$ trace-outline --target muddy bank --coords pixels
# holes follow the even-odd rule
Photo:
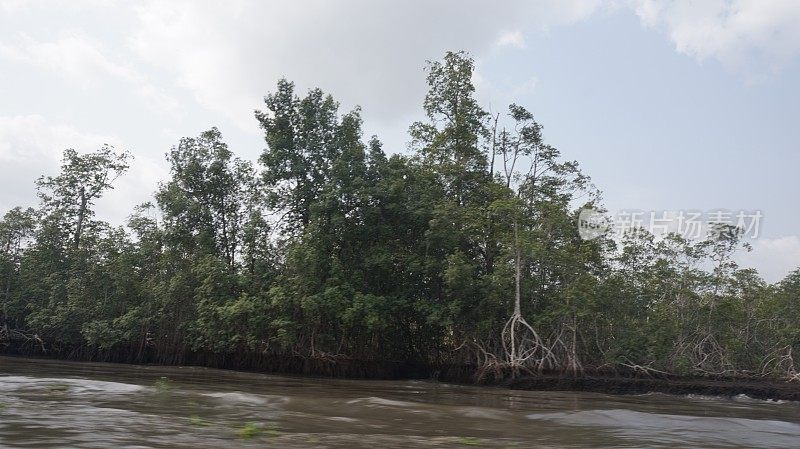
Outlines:
[[[318,358],[306,357],[296,354],[280,354],[244,351],[239,352],[217,353],[206,351],[194,351],[158,352],[149,347],[143,351],[116,348],[112,350],[101,350],[83,347],[59,347],[55,345],[47,345],[48,350],[44,351],[38,346],[9,343],[4,345],[0,341],[0,356],[80,362],[94,362],[157,366],[194,366],[247,372],[346,379],[391,380],[429,380],[463,384],[475,384],[475,365],[460,363],[432,363],[424,361],[404,360],[365,360],[349,358]]]
[[[167,357],[151,352],[135,354],[118,351],[105,351],[73,349],[57,351],[32,351],[30,347],[23,348],[15,345],[0,346],[0,355],[83,362],[105,362],[135,365],[198,366],[239,371],[327,378],[388,380],[427,380],[467,385],[479,383],[485,386],[525,390],[556,391],[579,391],[623,395],[658,393],[680,395],[731,396],[744,395],[756,399],[764,399],[800,401],[800,383],[776,380],[727,378],[721,379],[668,377],[652,378],[633,375],[598,375],[586,374],[576,377],[553,374],[517,378],[512,380],[476,382],[477,366],[461,363],[437,364],[409,361],[386,361],[343,359],[314,359],[292,355],[253,353],[249,352],[218,354],[207,352],[185,352]]]
[[[634,394],[661,393],[679,395],[694,395],[731,397],[739,395],[745,395],[755,399],[800,401],[800,384],[782,381],[753,379],[681,379],[677,378],[665,379],[613,377],[582,377],[542,376],[540,377],[524,377],[502,383],[503,386],[511,389],[553,391],[580,391],[627,395]]]

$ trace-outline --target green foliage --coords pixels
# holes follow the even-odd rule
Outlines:
[[[746,248],[735,228],[719,228],[705,241],[691,242],[674,235],[658,240],[644,230],[635,230],[616,243],[605,238],[581,241],[576,223],[580,206],[600,207],[599,195],[581,169],[544,140],[543,129],[529,110],[512,103],[505,114],[489,115],[475,98],[474,63],[467,54],[450,52],[427,67],[428,92],[422,105],[427,119],[409,127],[412,153],[387,156],[379,139],[363,137],[361,109],[340,114],[338,102],[317,88],[298,96],[292,83],[282,79],[256,115],[267,144],[256,166],[235,156],[216,128],[182,140],[167,153],[171,177],[156,190],[155,201],[138,206],[122,229],[94,219],[93,205],[127,168],[130,156],[107,147],[85,155],[67,149],[59,174],[39,179],[41,206],[35,209],[14,208],[0,219],[0,344],[18,344],[30,352],[43,348],[59,355],[94,354],[126,360],[180,363],[193,354],[236,358],[290,355],[335,362],[344,358],[439,363],[487,363],[508,358],[502,328],[517,309],[559,362],[551,368],[602,367],[657,370],[678,373],[765,373],[782,376],[797,372],[792,357],[800,348],[800,269],[777,285],[767,285],[755,272],[737,267],[733,255]],[[265,431],[252,422],[241,429],[240,436],[248,439]],[[166,379],[155,383],[157,390],[170,388]]]
[[[71,239],[73,248],[76,252],[80,246],[82,234],[93,214],[91,207],[95,200],[99,199],[106,190],[113,188],[111,183],[128,169],[129,153],[116,154],[111,146],[105,145],[98,151],[80,156],[75,150],[69,149],[65,150],[60,173],[57,177],[41,177],[37,182],[44,209],[53,219],[59,221],[64,230],[72,235]]]

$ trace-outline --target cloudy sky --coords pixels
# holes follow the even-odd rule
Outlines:
[[[137,157],[130,172],[99,205],[101,217],[121,224],[134,204],[147,200],[166,171],[163,154],[180,139],[217,125],[235,152],[254,161],[265,145],[252,114],[281,75],[295,81],[301,90],[316,86],[332,93],[346,107],[362,105],[368,134],[378,134],[392,153],[405,151],[407,126],[421,114],[425,60],[440,58],[445,50],[467,49],[476,59],[479,97],[496,112],[512,101],[527,106],[545,127],[545,137],[571,159],[577,159],[603,193],[608,210],[763,210],[760,236],[740,262],[757,268],[772,282],[800,265],[800,181],[797,173],[800,161],[800,3],[794,0],[719,0],[515,1],[345,0],[200,2],[187,0],[124,2],[100,0],[0,0],[0,212],[16,205],[35,205],[34,179],[41,174],[55,172],[62,149],[93,150],[104,142],[129,150]]]

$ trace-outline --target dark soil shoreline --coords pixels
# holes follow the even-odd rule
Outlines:
[[[599,375],[587,374],[576,376],[553,374],[520,377],[498,381],[475,382],[476,369],[473,365],[451,364],[436,366],[411,362],[367,361],[347,360],[336,362],[303,359],[294,357],[268,357],[255,361],[251,359],[193,357],[176,363],[154,360],[138,362],[102,357],[69,357],[41,354],[27,354],[0,349],[0,356],[7,357],[54,360],[70,362],[94,362],[149,366],[195,366],[245,372],[324,378],[390,380],[426,380],[466,385],[476,385],[534,391],[570,391],[591,392],[618,395],[635,395],[651,393],[729,397],[744,395],[754,399],[800,401],[800,383],[775,379],[753,378],[694,378],[671,376],[656,378],[639,375]]]
[[[622,395],[657,393],[677,395],[693,395],[731,397],[745,395],[754,399],[800,401],[800,384],[780,380],[758,379],[731,379],[673,378],[667,379],[624,377],[595,377],[591,376],[575,377],[553,376],[540,376],[536,377],[522,377],[504,383],[503,386],[511,389],[539,391],[580,391]]]

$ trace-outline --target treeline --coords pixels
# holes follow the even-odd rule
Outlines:
[[[264,131],[266,147],[256,165],[235,156],[216,128],[180,142],[166,154],[172,177],[159,186],[153,201],[135,208],[124,228],[96,220],[93,205],[127,169],[131,155],[106,147],[88,155],[66,150],[60,173],[37,181],[41,204],[36,208],[14,208],[0,220],[0,345],[16,352],[137,362],[186,363],[205,357],[274,360],[284,357],[337,365],[360,361],[472,366],[477,377],[499,377],[523,373],[596,371],[642,373],[763,375],[799,379],[792,357],[800,348],[800,269],[775,286],[765,283],[754,270],[738,268],[731,257],[742,245],[738,229],[721,229],[705,241],[688,241],[674,234],[660,240],[639,229],[618,243],[607,237],[584,241],[578,234],[578,209],[599,206],[599,194],[577,165],[543,140],[542,128],[527,109],[513,104],[502,114],[490,114],[476,100],[472,81],[473,61],[464,53],[448,53],[441,61],[428,63],[428,90],[423,106],[428,120],[410,125],[411,151],[388,156],[378,138],[364,139],[360,109],[342,113],[336,100],[316,88],[300,96],[292,83],[282,80],[255,116]]]

